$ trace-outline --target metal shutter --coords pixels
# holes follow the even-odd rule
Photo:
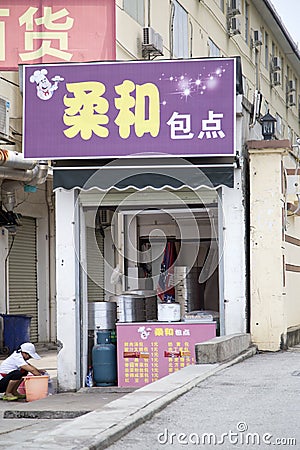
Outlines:
[[[142,206],[147,207],[152,207],[161,205],[198,204],[202,203],[206,205],[218,202],[218,194],[217,190],[213,190],[206,188],[200,188],[196,190],[185,188],[174,190],[167,188],[161,190],[145,189],[141,190],[141,191],[131,188],[124,191],[119,191],[116,189],[112,189],[108,192],[100,192],[96,189],[92,189],[88,191],[80,191],[80,200],[83,207],[94,207],[117,206],[121,205],[129,208]],[[173,197],[169,195],[173,192]]]
[[[38,309],[37,286],[37,259],[36,236],[36,219],[23,217],[22,220],[22,226],[18,227],[14,240],[9,257],[9,314],[22,314],[31,316],[31,329],[30,338],[32,342],[38,342]],[[9,245],[12,241],[11,235],[9,239]]]
[[[104,301],[104,288],[103,290],[104,282],[104,239],[98,230],[94,230],[96,228],[88,227],[86,228],[87,268],[88,283],[87,281],[88,300],[89,302]]]

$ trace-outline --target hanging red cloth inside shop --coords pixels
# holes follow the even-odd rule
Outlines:
[[[171,242],[167,242],[164,252],[163,261],[162,259],[160,275],[157,288],[157,294],[162,302],[175,302],[175,297],[174,274],[174,264],[176,260],[177,256],[176,246],[174,241],[169,241]]]

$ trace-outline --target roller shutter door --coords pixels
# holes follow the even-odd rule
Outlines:
[[[86,228],[87,252],[87,280],[88,300],[89,302],[104,301],[104,239],[98,230],[94,230],[96,228],[88,227]]]
[[[32,342],[38,342],[38,309],[37,286],[37,259],[36,236],[36,219],[23,217],[22,220],[22,226],[18,227],[10,253],[8,269],[9,271],[9,314],[22,314],[31,316],[31,333],[30,338]],[[10,245],[13,239],[11,236],[9,239]]]
[[[132,208],[141,206],[146,207],[153,207],[163,205],[173,206],[185,204],[203,204],[207,205],[212,204],[217,204],[218,200],[218,194],[217,190],[202,188],[195,190],[188,188],[184,188],[173,190],[170,188],[166,188],[162,190],[154,190],[150,188],[144,189],[140,191],[132,188],[125,191],[119,191],[115,189],[112,189],[108,192],[100,192],[96,189],[92,189],[87,192],[83,191],[80,192],[80,201],[83,207],[101,207],[119,206]]]

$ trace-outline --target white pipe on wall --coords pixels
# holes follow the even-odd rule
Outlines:
[[[38,161],[32,160],[25,160],[22,154],[18,153],[18,152],[6,150],[4,149],[0,149],[0,166],[12,167],[16,169],[32,169],[36,166],[37,162]]]

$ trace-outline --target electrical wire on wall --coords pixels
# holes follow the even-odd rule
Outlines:
[[[193,56],[193,25],[191,20],[189,20],[190,28],[190,58],[194,57]]]
[[[148,27],[152,26],[151,25],[151,0],[148,0]]]
[[[19,84],[16,83],[5,78],[1,76],[0,75],[0,80],[2,80],[19,88]]]

